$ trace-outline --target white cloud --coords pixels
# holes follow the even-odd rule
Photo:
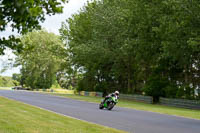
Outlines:
[[[8,24],[6,27],[6,30],[2,32],[0,32],[0,37],[3,37],[7,38],[11,35],[16,35],[14,36],[19,35],[17,32],[17,30],[12,31],[12,29],[10,25],[12,24]]]
[[[64,6],[64,9],[62,14],[58,14],[53,16],[46,16],[46,18],[45,22],[41,24],[43,28],[47,29],[50,32],[54,32],[55,34],[59,34],[59,33],[58,29],[59,30],[61,26],[61,22],[63,22],[70,17],[71,17],[72,14],[76,13],[83,7],[85,3],[87,3],[88,0],[70,0],[68,4],[67,2]]]
[[[12,66],[15,60],[16,56],[13,54],[11,49],[6,49],[5,52],[7,54],[0,56],[0,70],[1,70],[5,68],[6,68],[6,71],[0,74],[3,76],[12,76],[13,73],[19,73],[19,71],[20,67],[14,67],[16,68],[12,67]]]

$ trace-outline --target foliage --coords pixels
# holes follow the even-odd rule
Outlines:
[[[57,13],[62,13],[63,6],[60,4],[68,1],[66,0],[59,0],[61,1],[55,0],[47,0],[49,1],[43,0],[14,0],[10,1],[6,0],[1,0],[0,3],[0,32],[5,31],[7,26],[11,26],[13,32],[15,29],[20,33],[24,34],[33,29],[37,29],[40,28],[40,22],[44,22],[46,13],[48,15],[53,15]],[[3,54],[4,49],[7,47],[14,49],[21,50],[21,46],[16,43],[20,40],[16,39],[12,34],[8,39],[0,37],[0,54]]]
[[[77,87],[77,83],[78,77],[77,78],[78,75],[71,74],[71,75],[64,73],[66,74],[60,75],[59,74],[58,81],[59,85],[63,88],[68,89],[73,89]]]
[[[15,73],[12,75],[12,79],[16,81],[22,86],[23,86],[22,77],[21,79],[22,75],[20,74]]]
[[[47,31],[43,30],[39,31],[35,31],[31,32],[21,37],[21,44],[22,45],[24,50],[20,53],[17,53],[17,64],[22,66],[21,71],[21,82],[28,87],[31,87],[32,89],[39,88],[50,88],[53,83],[54,83],[56,79],[56,75],[60,68],[61,64],[65,61],[63,57],[65,53],[65,49],[63,44],[59,37],[56,35],[52,33],[48,33]]]
[[[200,17],[200,1],[174,0],[156,1],[136,0],[101,0],[89,3],[78,13],[67,20],[67,24],[63,22],[60,32],[62,39],[66,41],[68,47],[70,62],[78,70],[82,70],[83,75],[81,79],[78,80],[79,87],[78,88],[83,90],[98,90],[110,92],[117,89],[124,93],[143,93],[141,88],[145,88],[145,92],[149,95],[170,97],[183,97],[177,94],[180,88],[187,90],[188,86],[192,90],[184,92],[194,99],[195,97],[193,94],[194,90],[200,86],[199,82],[200,72],[200,49],[199,45]]]
[[[0,76],[0,86],[3,87],[11,87],[19,85],[19,82],[15,80],[10,77],[4,76]]]
[[[148,79],[146,84],[145,85],[144,89],[143,89],[146,95],[153,96],[153,98],[154,102],[158,102],[159,100],[160,95],[162,97],[166,96],[165,95],[164,87],[165,89],[169,83],[168,83],[167,79],[162,78],[156,75],[154,75],[152,76]]]
[[[52,83],[51,89],[63,89],[61,87],[57,82],[56,80],[53,85]]]

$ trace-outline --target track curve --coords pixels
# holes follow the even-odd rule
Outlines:
[[[155,113],[151,112],[141,111],[130,109],[118,107],[114,107],[112,111],[98,109],[98,104],[94,103],[90,103],[82,101],[79,101],[67,98],[45,94],[25,91],[18,91],[0,90],[0,96],[6,97],[12,99],[19,101],[39,107],[45,109],[69,116],[79,119],[102,125],[122,130],[132,133],[200,133],[200,120],[189,119],[185,118]]]

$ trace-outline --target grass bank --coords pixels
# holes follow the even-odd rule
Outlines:
[[[123,100],[119,99],[119,104],[118,102],[117,106],[122,107],[134,109],[148,111],[155,112],[163,114],[173,115],[178,116],[189,118],[198,119],[200,120],[200,110],[186,109],[182,108],[172,107],[162,105],[154,104],[149,104],[138,102],[126,100]],[[100,103],[100,102],[102,98],[96,97],[86,96],[82,96],[70,94],[58,94],[54,93],[53,95],[62,96],[74,99],[79,100],[90,102]]]
[[[12,100],[7,99],[2,97],[0,97],[0,133],[125,133],[125,132],[110,128],[105,127],[98,125],[89,123],[71,118],[60,115],[47,111],[28,105]]]

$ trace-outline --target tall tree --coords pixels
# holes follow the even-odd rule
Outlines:
[[[36,31],[30,32],[22,37],[21,40],[21,44],[24,50],[22,52],[18,53],[17,54],[17,63],[22,66],[21,71],[22,76],[21,77],[23,80],[25,85],[32,88],[32,89],[37,88],[50,88],[53,83],[55,82],[57,73],[60,68],[60,65],[64,62],[64,58],[62,58],[65,53],[65,49],[63,44],[59,37],[59,36],[56,35],[52,33],[48,33],[47,31],[42,30],[40,31]]]
[[[79,81],[82,89],[94,90],[109,91],[119,88],[121,92],[128,93],[140,93],[144,90],[147,95],[151,95],[158,98],[160,96],[189,98],[187,97],[195,98],[194,94],[194,90],[199,87],[199,58],[199,52],[200,48],[199,41],[199,20],[200,2],[198,1],[182,0],[169,0],[163,1],[157,0],[153,1],[139,0],[102,0],[89,3],[79,13],[74,15],[69,19],[67,20],[68,24],[63,24],[60,31],[62,38],[67,38],[67,42],[72,64],[78,68],[83,70],[82,80]]]

